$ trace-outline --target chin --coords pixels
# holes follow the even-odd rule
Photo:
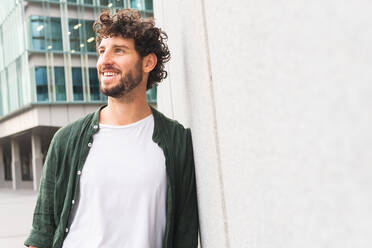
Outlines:
[[[110,82],[101,82],[101,86],[100,84],[101,89],[109,90],[116,87],[120,84],[120,82],[112,81]]]

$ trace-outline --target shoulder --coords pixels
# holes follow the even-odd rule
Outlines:
[[[92,125],[95,113],[96,112],[93,112],[73,122],[72,122],[61,128],[55,133],[51,144],[57,145],[61,143],[61,144],[65,145],[70,138],[71,137],[77,137],[78,132],[81,132],[91,125]]]
[[[171,169],[174,180],[176,191],[180,190],[177,195],[180,196],[187,190],[194,179],[195,170],[193,150],[193,146],[192,141],[190,128],[186,128],[180,123],[165,116],[161,113],[157,111],[158,122],[162,124],[158,128],[161,138],[161,140],[166,149],[165,155],[171,157],[169,165]]]
[[[154,135],[154,141],[159,141],[166,149],[166,155],[173,157],[175,168],[177,170],[183,171],[183,165],[188,165],[187,160],[193,157],[193,148],[191,135],[191,131],[189,128],[185,128],[182,124],[175,120],[171,119],[167,117],[163,114],[157,111],[153,111],[154,115],[155,124]]]
[[[180,123],[176,120],[174,120],[166,116],[162,113],[157,110],[153,110],[154,119],[157,127],[162,134],[163,137],[169,140],[171,140],[178,143],[182,143],[187,141],[190,138],[191,134],[190,128],[186,128]]]

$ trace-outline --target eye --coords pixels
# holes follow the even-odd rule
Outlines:
[[[98,52],[99,55],[101,55],[106,51],[103,49],[99,49]]]
[[[124,53],[124,50],[120,48],[117,48],[116,47],[115,52],[120,54]]]

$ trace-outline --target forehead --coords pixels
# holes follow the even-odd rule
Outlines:
[[[125,46],[129,48],[133,48],[134,50],[134,39],[132,38],[124,38],[121,36],[112,36],[108,37],[103,37],[98,47],[102,47],[119,46]]]

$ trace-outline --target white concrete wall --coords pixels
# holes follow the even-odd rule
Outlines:
[[[192,129],[196,162],[201,228],[202,248],[230,247],[239,248],[262,247],[269,248],[358,247],[362,248],[372,246],[372,212],[372,179],[372,131],[372,83],[372,19],[370,13],[372,2],[363,0],[348,1],[342,0],[287,1],[265,0],[260,1],[182,0],[157,0],[154,4],[156,21],[168,34],[172,58],[169,64],[169,78],[159,87],[158,106],[160,110],[184,123]]]

